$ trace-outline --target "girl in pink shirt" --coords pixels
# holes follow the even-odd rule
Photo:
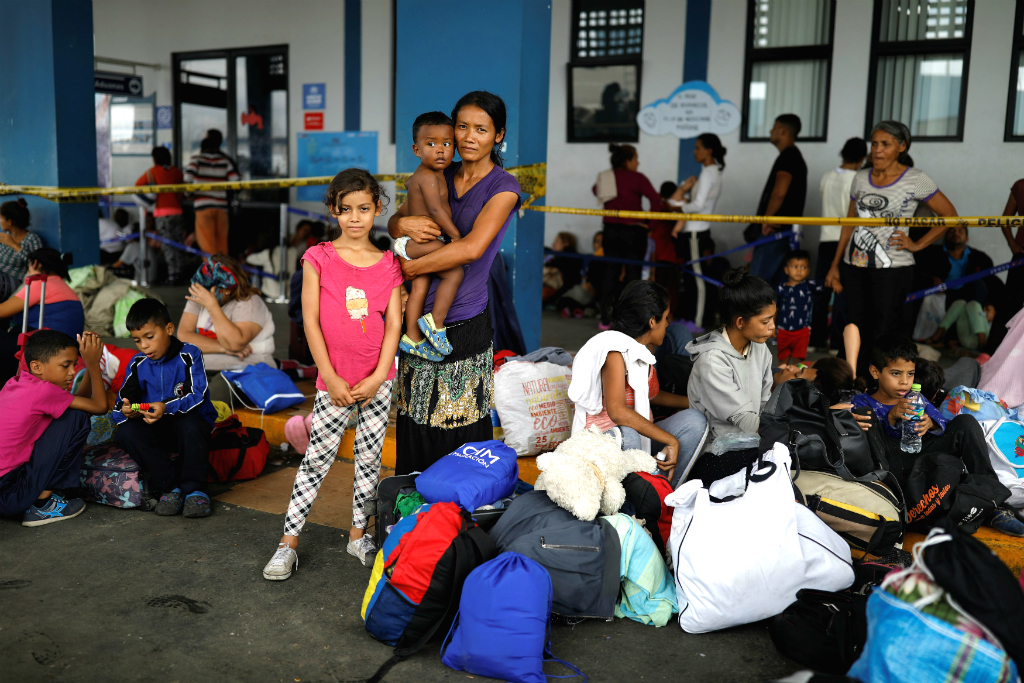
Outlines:
[[[353,520],[347,550],[366,566],[372,565],[377,551],[371,538],[365,532],[368,520],[363,508],[377,488],[383,443],[389,417],[396,354],[402,326],[401,289],[403,274],[392,252],[381,252],[369,242],[374,220],[382,211],[381,198],[388,199],[375,179],[363,169],[345,169],[333,179],[326,196],[327,207],[338,220],[340,231],[333,241],[317,244],[303,254],[302,311],[308,345],[319,371],[308,449],[297,472],[279,548],[262,573],[267,580],[285,580],[297,566],[298,537],[322,482],[333,463],[351,414],[359,410],[354,447]]]

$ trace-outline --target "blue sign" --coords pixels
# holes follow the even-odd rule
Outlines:
[[[321,83],[315,84],[303,84],[302,89],[303,110],[317,110],[325,108],[325,84]]]
[[[173,128],[173,110],[172,106],[158,106],[156,109],[156,115],[157,129],[161,130]]]
[[[378,143],[376,131],[348,131],[344,132],[297,132],[297,177],[333,176],[342,170],[352,167],[364,168],[373,174],[377,173],[377,157]],[[321,201],[328,186],[297,187],[297,201]]]

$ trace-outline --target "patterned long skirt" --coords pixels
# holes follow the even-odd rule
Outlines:
[[[443,360],[435,362],[402,353],[400,357],[397,377],[396,474],[404,474],[424,470],[441,457],[469,442],[490,440],[493,434],[490,409],[493,404],[493,332],[489,310],[472,318],[447,324],[447,337],[455,350]]]

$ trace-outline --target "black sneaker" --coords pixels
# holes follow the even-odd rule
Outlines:
[[[210,516],[212,512],[209,496],[204,493],[196,491],[190,494],[185,498],[183,516],[187,518],[198,518]]]
[[[159,516],[171,516],[176,515],[182,512],[183,498],[181,492],[174,491],[163,494],[160,498],[155,507],[155,513]]]

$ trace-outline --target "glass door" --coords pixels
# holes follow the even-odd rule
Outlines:
[[[172,54],[175,110],[174,127],[174,153],[177,163],[182,167],[200,151],[200,143],[211,129],[219,130],[223,137],[222,151],[233,160],[240,177],[245,180],[284,178],[289,176],[288,103],[288,46],[279,46],[180,53]],[[288,189],[229,193],[231,230],[229,234],[232,252],[260,249],[277,244],[279,231],[279,204],[288,200]],[[245,225],[244,232],[233,228],[237,225]]]

